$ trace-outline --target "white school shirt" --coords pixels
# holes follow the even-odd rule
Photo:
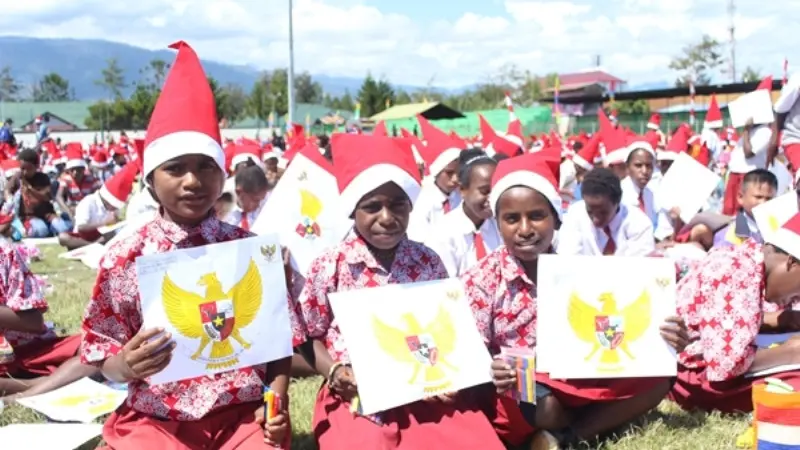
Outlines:
[[[462,205],[444,216],[440,223],[433,227],[424,243],[438,254],[444,263],[450,277],[455,277],[459,276],[472,267],[478,262],[476,250],[474,243],[475,226],[465,213]],[[479,229],[487,255],[500,246],[502,242],[497,226],[496,220],[492,217],[484,221]]]
[[[774,106],[775,112],[779,114],[787,114],[782,135],[782,145],[787,146],[793,144],[800,144],[800,100],[800,71],[792,75],[782,89],[780,97]]]
[[[140,216],[146,216],[148,219],[153,217],[159,206],[148,191],[148,188],[143,187],[131,197],[126,207],[125,216],[126,222],[130,222]]]
[[[629,176],[621,180],[622,194],[622,198],[621,203],[630,207],[642,211],[639,207],[639,193],[642,192],[642,197],[644,205],[644,213],[650,220],[653,225],[657,222],[658,210],[655,193],[649,183],[643,189],[639,189]]]
[[[80,200],[76,207],[74,217],[74,232],[78,232],[79,227],[87,225],[102,225],[112,213],[106,209],[97,191],[87,196]]]
[[[754,156],[750,158],[745,158],[743,147],[743,138],[740,138],[731,154],[728,168],[731,173],[745,174],[753,170],[766,167],[767,149],[772,133],[769,124],[763,125],[755,126],[750,134],[750,142]]]
[[[456,189],[449,196],[442,192],[435,183],[433,178],[429,177],[423,181],[421,190],[412,210],[407,231],[408,238],[419,242],[424,242],[433,228],[444,218],[445,212],[443,204],[446,199],[449,203],[450,211],[457,209],[461,202],[460,195]]]
[[[223,221],[229,224],[241,227],[242,225],[242,220],[245,214],[241,208],[236,204]],[[266,202],[267,198],[265,197],[256,209],[246,214],[249,228],[251,228],[260,214],[263,207]]]
[[[603,255],[603,251],[609,238],[602,229],[594,226],[587,212],[584,201],[579,201],[570,206],[559,231],[556,253],[566,255]],[[616,246],[615,256],[644,256],[652,252],[655,248],[653,233],[653,225],[646,215],[636,207],[632,208],[626,205],[621,204],[617,213],[610,223],[609,227]]]

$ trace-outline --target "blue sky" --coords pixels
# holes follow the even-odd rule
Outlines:
[[[397,83],[457,87],[484,81],[510,66],[536,74],[585,70],[591,67],[595,55],[601,55],[604,69],[634,84],[674,80],[677,74],[668,69],[669,62],[686,45],[696,41],[705,33],[727,42],[728,17],[723,0],[294,0],[296,69],[336,76],[363,77],[368,71]],[[203,58],[267,69],[286,66],[288,58],[287,30],[288,0],[138,0],[132,3],[101,0],[31,0],[6,2],[0,20],[0,33],[48,37],[99,38],[155,49],[181,38],[191,43]],[[800,21],[800,0],[761,1],[740,0],[736,16],[738,72],[750,65],[763,74],[781,75],[783,57],[788,57],[791,67],[800,67],[800,34],[788,29]],[[728,80],[730,75],[716,73],[717,80]]]

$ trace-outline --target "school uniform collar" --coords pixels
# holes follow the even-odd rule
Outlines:
[[[503,245],[496,251],[500,252],[500,270],[502,279],[509,282],[518,279],[522,280],[526,284],[532,286],[536,286],[528,276],[518,259],[514,257],[505,245]]]
[[[626,176],[623,180],[621,180],[623,192],[626,190],[626,185],[630,187],[636,195],[637,197],[649,188],[646,184],[644,188],[639,188],[636,183],[634,183],[630,176]]]
[[[463,201],[462,204],[454,210],[446,215],[453,215],[457,218],[454,232],[465,236],[470,235],[483,230],[486,225],[491,219],[487,219],[483,221],[480,227],[476,228],[473,222],[466,214],[464,207]]]
[[[370,251],[367,241],[354,230],[353,228],[345,238],[344,243],[345,250],[343,256],[344,261],[348,264],[353,265],[363,264],[373,270],[387,271],[378,261]],[[410,242],[406,237],[399,242],[395,255],[395,259],[392,263],[393,267],[399,258],[407,252]]]
[[[450,200],[450,195],[443,192],[438,186],[435,181],[435,177],[427,177],[423,183],[423,189],[430,191],[433,198],[437,200],[436,204],[441,208],[441,206],[445,200]]]
[[[623,204],[620,204],[617,211],[611,221],[607,225],[613,236],[621,226],[625,216],[627,215],[627,206]],[[604,228],[599,228],[592,225],[594,229],[599,231],[604,232]]]
[[[163,208],[159,208],[158,212],[154,220],[155,225],[163,232],[165,237],[170,241],[175,244],[185,240],[191,237],[201,236],[207,242],[215,242],[215,236],[216,232],[220,227],[220,222],[211,210],[206,218],[196,226],[185,226],[166,220],[163,216]]]
[[[759,233],[758,227],[754,219],[747,214],[743,209],[740,209],[737,214],[734,220],[734,233],[737,237],[745,239]]]

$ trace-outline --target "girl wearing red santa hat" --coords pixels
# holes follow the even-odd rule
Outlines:
[[[283,407],[264,426],[262,390],[266,382],[280,398],[286,399],[291,357],[266,364],[154,386],[147,381],[150,376],[163,370],[170,362],[175,345],[164,329],[144,329],[134,260],[149,248],[161,252],[234,240],[252,236],[248,231],[220,222],[211,211],[222,191],[226,170],[213,95],[197,55],[187,44],[180,42],[171,46],[179,51],[150,120],[143,156],[143,175],[149,192],[161,207],[155,218],[126,238],[112,245],[100,262],[97,280],[84,317],[81,356],[84,363],[100,367],[106,379],[129,384],[128,399],[105,423],[102,436],[108,448],[120,450],[148,448],[177,448],[236,449],[287,448],[291,435],[288,422],[287,401],[280,402]],[[306,339],[292,311],[295,345]]]
[[[448,275],[443,263],[433,250],[407,237],[406,233],[413,204],[420,192],[419,172],[412,154],[410,141],[378,135],[335,134],[332,138],[332,150],[335,160],[334,170],[340,190],[343,212],[354,220],[354,228],[341,243],[327,251],[312,262],[298,301],[310,340],[300,348],[312,367],[327,379],[318,392],[311,424],[320,450],[449,448],[491,450],[504,448],[470,392],[462,392],[439,396],[398,407],[372,416],[354,415],[350,408],[358,390],[346,343],[343,339],[328,300],[329,293],[353,290],[371,286],[382,286],[445,279]]]
[[[498,248],[462,277],[478,328],[491,352],[497,355],[501,347],[535,350],[537,339],[537,306],[536,289],[539,255],[553,252],[552,243],[555,231],[561,224],[561,199],[558,193],[558,158],[546,159],[535,153],[500,161],[494,176],[490,201],[505,245]],[[651,379],[556,380],[543,373],[536,373],[537,405],[521,404],[502,396],[496,398],[495,424],[501,437],[515,445],[533,435],[531,449],[548,450],[590,439],[635,419],[658,405],[669,390],[669,379]],[[498,393],[502,394],[516,384],[516,372],[501,358],[492,362],[492,374]],[[662,327],[662,336],[680,352],[686,345],[685,327],[679,317],[669,319]]]

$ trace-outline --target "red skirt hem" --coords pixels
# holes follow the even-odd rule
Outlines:
[[[752,387],[754,383],[759,382],[768,377],[789,381],[792,384],[800,382],[800,371],[795,371],[773,374],[764,377],[754,378],[747,378],[743,375],[724,382],[710,382],[706,380],[704,369],[692,369],[680,367],[677,379],[668,395],[668,399],[676,403],[685,410],[718,411],[724,413],[751,412],[753,408],[752,397]]]
[[[178,421],[158,419],[136,411],[124,404],[108,418],[103,428],[102,437],[106,444],[105,450],[134,450],[151,449],[168,450],[191,449],[236,450],[258,450],[278,448],[265,444],[262,426],[255,422],[255,412],[261,404],[255,403],[244,403],[226,407],[196,421]],[[287,433],[287,438],[280,448],[289,450],[291,442],[291,433]]]
[[[14,361],[5,365],[0,365],[0,375],[6,375],[27,374],[41,376],[49,376],[64,362],[77,355],[82,340],[79,334],[50,340],[38,340],[14,349]]]
[[[730,216],[735,215],[739,208],[738,201],[738,195],[743,179],[746,174],[740,173],[729,173],[724,192],[722,214]]]
[[[661,383],[669,382],[670,378],[657,377],[649,378],[603,379],[575,379],[567,380],[551,379],[548,374],[536,373],[536,381],[548,387],[559,402],[566,408],[581,408],[596,402],[605,402],[622,400],[634,397],[652,389]]]
[[[472,389],[460,391],[453,406],[437,402],[417,402],[383,412],[378,423],[362,416],[357,416],[350,412],[350,405],[329,390],[324,383],[317,394],[312,421],[312,430],[320,450],[345,450],[356,449],[393,450],[397,449],[408,450],[424,448],[455,448],[467,450],[504,450],[505,448],[479,404],[476,391]]]

